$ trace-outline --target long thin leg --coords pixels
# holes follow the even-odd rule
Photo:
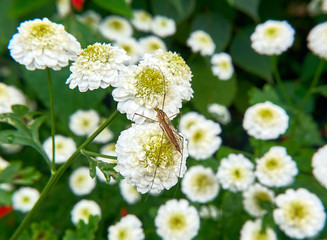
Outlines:
[[[151,120],[155,122],[158,122],[158,120],[153,119],[137,113],[134,113],[132,119],[133,122],[134,120],[135,115],[137,115],[145,118]]]

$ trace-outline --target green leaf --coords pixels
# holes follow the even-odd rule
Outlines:
[[[272,80],[272,73],[269,56],[266,56],[257,54],[251,47],[250,37],[254,30],[254,27],[248,27],[243,30],[239,31],[235,36],[231,44],[230,53],[235,64],[244,70],[266,80],[266,81],[271,82]]]
[[[266,101],[270,101],[274,103],[279,105],[280,103],[280,99],[275,90],[271,85],[265,84],[262,90],[257,88],[252,88],[249,93],[250,98],[249,101],[250,105],[255,105],[253,104],[261,103]]]
[[[94,240],[95,238],[95,232],[97,231],[98,227],[98,216],[90,216],[89,219],[89,223],[87,224],[82,220],[81,219],[78,223],[75,231],[73,230],[66,230],[63,240]]]
[[[11,162],[11,164],[2,171],[0,173],[0,183],[6,183],[24,185],[30,185],[36,182],[41,176],[41,174],[37,171],[36,171],[34,167],[22,167],[22,163],[20,162]]]
[[[314,93],[316,93],[320,94],[325,97],[327,97],[327,85],[322,85],[318,87],[317,87],[314,89],[313,90]]]
[[[55,234],[54,227],[50,225],[50,223],[46,221],[42,221],[41,223],[34,223],[31,225],[32,233],[32,240],[57,240],[58,238],[59,237]]]
[[[126,17],[131,18],[132,16],[132,12],[131,8],[127,3],[125,0],[92,0],[95,4],[104,9],[112,12],[113,13],[125,16]]]
[[[48,2],[50,2],[50,0],[11,0],[11,6],[9,12],[9,16],[14,17],[20,17],[32,12],[33,11],[41,8]]]
[[[185,19],[190,16],[194,9],[195,5],[195,0],[170,0],[166,1],[156,0],[152,0],[151,4],[152,2],[153,15],[161,15],[166,16],[170,18],[172,18],[178,22],[179,22]]]
[[[8,191],[3,189],[0,189],[0,205],[3,205],[7,206],[11,205],[11,192]]]
[[[259,5],[261,0],[235,0],[233,3],[235,7],[242,11],[249,16],[253,18],[254,21],[259,21],[259,17],[258,12]]]

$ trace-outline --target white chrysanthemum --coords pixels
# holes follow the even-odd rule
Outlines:
[[[5,160],[0,156],[0,173],[6,168],[8,167],[10,163],[9,162]]]
[[[114,225],[110,226],[108,229],[108,240],[143,240],[144,238],[144,233],[142,227],[142,223],[136,216],[129,214],[122,218],[119,222]]]
[[[193,238],[197,235],[200,225],[200,221],[199,216],[197,211],[194,207],[189,205],[188,201],[184,199],[178,200],[174,199],[168,201],[163,205],[160,206],[158,213],[155,219],[155,223],[157,230],[157,234],[164,240],[189,240]]]
[[[79,196],[89,194],[94,188],[96,184],[96,180],[91,178],[89,174],[89,168],[87,167],[79,167],[72,172],[69,178],[69,186],[72,191],[74,194]]]
[[[23,145],[13,144],[8,144],[2,143],[1,145],[0,143],[0,147],[3,152],[4,153],[9,154],[13,154],[18,152],[22,150],[23,149]]]
[[[89,46],[81,52],[75,61],[70,68],[70,70],[72,73],[65,83],[70,85],[68,86],[72,89],[78,86],[80,92],[84,92],[90,90],[98,89],[99,87],[103,88],[107,88],[111,85],[115,86],[119,76],[119,72],[125,72],[126,68],[124,62],[129,60],[129,56],[127,56],[125,50],[106,44],[95,43],[95,44]]]
[[[28,70],[51,68],[55,70],[59,70],[68,65],[69,60],[74,60],[81,49],[80,43],[76,40],[74,36],[66,32],[63,25],[54,23],[45,18],[41,19],[37,19],[23,22],[18,28],[18,33],[14,34],[9,43],[8,48],[12,57],[21,64],[25,65]]]
[[[131,22],[136,29],[140,31],[147,32],[149,32],[151,29],[152,16],[147,12],[144,10],[133,10],[133,18]]]
[[[255,31],[251,36],[251,42],[252,40],[251,46],[257,53],[267,55],[279,55],[291,47],[294,41],[294,37],[295,31],[291,25],[286,21],[269,20],[264,23],[260,24],[256,26]]]
[[[219,189],[218,181],[214,173],[211,168],[206,168],[200,165],[191,167],[186,173],[182,181],[182,186],[181,190],[191,201],[196,202],[205,203],[211,201],[217,197]]]
[[[202,218],[207,219],[218,220],[219,216],[220,218],[222,214],[222,210],[216,209],[218,208],[214,205],[211,204],[207,206],[206,205],[202,205],[199,211],[199,216]]]
[[[268,101],[262,103],[258,103],[248,108],[245,113],[243,121],[243,127],[247,132],[251,136],[257,139],[268,140],[275,139],[279,137],[280,135],[285,133],[288,127],[289,118],[287,114],[284,109]]]
[[[189,46],[191,48],[192,52],[200,52],[201,55],[204,56],[212,55],[214,53],[215,49],[216,46],[211,37],[209,34],[202,30],[197,30],[193,32],[192,32],[190,36],[187,40],[187,46]]]
[[[124,38],[117,41],[114,45],[119,47],[125,50],[127,54],[130,58],[130,60],[125,63],[134,64],[136,64],[139,60],[139,58],[142,52],[140,45],[136,39],[131,37],[132,38]]]
[[[316,235],[320,231],[324,228],[326,215],[324,209],[324,207],[321,201],[315,194],[311,193],[305,189],[301,188],[296,190],[289,189],[283,194],[278,195],[275,200],[277,207],[274,211],[273,215],[275,223],[279,225],[280,229],[288,236],[297,239],[310,238]]]
[[[188,149],[190,156],[198,160],[202,160],[206,159],[210,157],[218,150],[221,145],[222,139],[217,135],[221,133],[221,129],[219,124],[210,120],[205,119],[192,126],[189,131],[189,135],[187,138],[189,142],[188,145]]]
[[[177,150],[157,123],[145,123],[141,125],[132,124],[132,127],[122,132],[118,139],[116,146],[117,160],[118,170],[122,176],[126,178],[128,183],[133,186],[136,186],[138,191],[142,193],[150,192],[153,193],[158,193],[165,189],[169,189],[177,183],[179,177],[183,177],[186,170],[186,159],[188,155],[185,138],[180,148],[183,149],[182,154]]]
[[[146,53],[150,53],[154,52],[159,49],[161,49],[165,51],[167,51],[167,48],[165,42],[159,38],[155,36],[150,35],[139,39],[139,42],[142,52]]]
[[[128,182],[124,179],[120,181],[119,185],[121,194],[125,201],[130,204],[134,204],[141,200],[141,194],[137,191],[136,187],[134,187],[127,183]]]
[[[117,155],[115,151],[115,143],[110,143],[105,145],[100,149],[100,153],[105,155],[110,156],[116,157]],[[96,174],[99,180],[103,182],[106,182],[106,179],[104,175],[98,167],[96,169]],[[116,161],[115,158],[109,158],[97,157],[97,159],[105,162],[112,163]],[[111,176],[109,184],[111,185],[116,183],[116,182]],[[116,170],[116,167],[115,168]]]
[[[233,192],[244,191],[248,189],[250,185],[254,182],[255,176],[253,170],[254,167],[252,162],[241,154],[228,154],[227,158],[223,158],[220,163],[217,174],[218,180],[221,184],[224,189],[227,189]]]
[[[307,38],[308,44],[308,48],[316,55],[326,60],[327,58],[327,49],[326,45],[327,41],[327,33],[326,35],[327,27],[327,22],[323,22],[315,26],[309,33]]]
[[[55,135],[55,162],[58,164],[66,162],[70,156],[74,153],[76,149],[76,145],[74,141],[71,138],[60,135]],[[51,160],[52,158],[52,138],[50,137],[44,141],[43,146],[44,149]]]
[[[39,198],[40,194],[38,190],[30,187],[22,187],[12,194],[12,205],[14,209],[25,213],[30,211]]]
[[[246,221],[241,230],[240,236],[240,240],[276,240],[278,239],[276,233],[270,228],[269,227],[265,228],[264,232],[260,231],[262,230],[262,223],[261,219],[256,219],[258,220],[252,221],[250,220]]]
[[[327,179],[326,175],[327,171],[327,145],[326,145],[322,147],[313,155],[311,164],[313,168],[313,173],[314,177],[318,180],[320,184],[326,188],[327,188]]]
[[[163,38],[166,37],[173,35],[176,31],[176,24],[174,20],[170,18],[164,17],[166,16],[161,16],[157,15],[152,19],[151,26],[151,31],[156,35]]]
[[[14,105],[18,104],[21,105],[27,105],[27,99],[22,91],[14,86],[7,85],[4,83],[0,83],[0,114],[3,113],[12,112],[11,106]]]
[[[266,214],[267,210],[261,206],[268,203],[272,204],[274,200],[274,192],[263,186],[257,183],[248,188],[247,190],[243,192],[243,205],[246,212],[251,215],[255,217],[260,217]]]
[[[121,38],[131,37],[133,34],[133,29],[129,22],[124,18],[119,16],[108,16],[102,20],[99,25],[99,30],[102,35],[110,40],[114,40],[115,41],[120,39]]]
[[[64,17],[68,15],[72,11],[71,2],[70,0],[56,0],[56,4],[57,12],[60,17]]]
[[[77,20],[78,20],[88,26],[92,28],[93,29],[98,29],[99,24],[101,20],[101,15],[96,12],[93,10],[86,10],[82,15],[78,15],[76,16]]]
[[[255,174],[259,181],[263,184],[270,187],[282,187],[286,186],[290,184],[294,181],[294,177],[298,174],[298,170],[296,164],[292,159],[287,153],[286,148],[280,146],[276,146],[270,148],[268,152],[261,158],[256,160],[257,166],[256,164],[256,169]]]
[[[96,137],[93,141],[93,142],[103,144],[107,143],[113,139],[114,137],[114,135],[112,131],[107,127],[106,128],[102,130],[100,134],[96,136]],[[91,132],[90,136],[92,134]]]
[[[212,114],[215,118],[216,116],[217,121],[223,124],[227,124],[230,122],[231,118],[230,112],[229,111],[227,107],[223,105],[221,105],[217,103],[213,103],[208,105],[208,112]]]
[[[73,224],[77,225],[80,220],[84,221],[87,225],[88,224],[90,216],[98,216],[100,219],[101,215],[101,210],[99,206],[95,201],[91,200],[87,200],[83,199],[76,203],[71,211],[71,219],[73,223]]]
[[[206,120],[204,116],[196,112],[194,112],[193,111],[182,115],[180,121],[179,128],[180,132],[188,138],[192,135],[191,134],[190,130],[192,126],[202,122]]]
[[[75,135],[82,136],[89,135],[93,133],[98,126],[100,122],[100,116],[95,110],[91,109],[89,110],[78,110],[71,115],[69,119],[69,128]]]
[[[211,57],[211,61],[212,67],[211,67],[213,74],[213,75],[217,76],[220,80],[229,80],[232,76],[234,72],[234,69],[232,64],[232,60],[230,55],[226,53],[218,53],[220,54],[215,54]]]

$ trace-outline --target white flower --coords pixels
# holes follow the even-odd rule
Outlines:
[[[269,20],[264,23],[260,24],[256,26],[255,31],[251,36],[251,42],[252,40],[251,46],[257,53],[267,55],[279,55],[285,51],[290,47],[291,47],[294,41],[294,37],[295,31],[291,25],[286,21]]]
[[[152,16],[147,12],[144,10],[133,10],[133,18],[131,22],[136,29],[140,31],[147,32],[149,32],[151,29]]]
[[[256,160],[257,166],[256,164],[256,169],[255,174],[259,181],[263,184],[270,187],[282,187],[286,186],[290,184],[294,181],[294,177],[298,174],[298,170],[296,164],[292,159],[287,153],[286,148],[280,146],[276,146],[270,148],[268,152],[261,158]]]
[[[0,156],[0,173],[6,168],[11,164],[9,162],[5,160]]]
[[[215,118],[216,116],[217,121],[223,124],[227,124],[230,122],[231,118],[230,113],[227,107],[223,105],[221,105],[217,103],[211,103],[213,104],[209,104],[207,109],[209,113],[211,113]]]
[[[6,85],[5,83],[1,83],[0,81],[0,114],[3,113],[5,113],[12,112],[12,108],[11,110],[12,105],[17,105],[15,104],[23,105],[27,105],[27,99],[22,91],[14,86]]]
[[[325,222],[326,215],[324,211],[324,207],[321,201],[315,194],[311,193],[305,189],[301,188],[296,190],[289,189],[283,194],[278,195],[275,200],[277,207],[273,212],[273,216],[276,224],[278,224],[280,228],[287,236],[298,239],[310,238],[316,235],[319,231],[323,229]]]
[[[229,154],[227,157],[222,159],[218,168],[217,176],[219,181],[224,189],[227,189],[233,192],[242,191],[246,190],[254,182],[255,176],[253,170],[254,167],[252,162],[241,154]]]
[[[100,14],[99,14],[93,10],[87,10],[81,15],[76,15],[77,20],[78,20],[88,26],[92,28],[93,29],[98,29],[99,24],[101,20],[101,18]]]
[[[122,218],[119,222],[114,225],[110,226],[108,229],[108,240],[143,240],[144,238],[144,233],[142,227],[142,223],[136,216],[129,214]]]
[[[323,22],[315,26],[309,33],[307,38],[308,44],[308,48],[316,55],[326,60],[327,58],[327,49],[326,45],[327,41],[327,33],[326,35],[327,27],[327,22]]]
[[[0,143],[0,147],[3,152],[4,153],[9,154],[13,154],[18,152],[22,150],[23,148],[23,146],[22,145],[14,144],[8,144],[2,143],[1,145]]]
[[[119,76],[119,72],[123,72],[127,70],[126,69],[124,62],[129,60],[129,58],[126,54],[125,50],[106,44],[95,43],[95,44],[89,46],[81,52],[75,61],[70,68],[70,70],[72,73],[66,82],[72,90],[78,85],[79,91],[84,92],[90,90],[98,89],[99,87],[103,88],[107,88],[111,85],[115,86]]]
[[[63,25],[54,23],[45,18],[41,19],[37,19],[23,22],[18,28],[18,33],[14,34],[9,43],[8,48],[12,57],[21,64],[25,65],[28,70],[51,68],[55,70],[59,70],[63,67],[67,66],[69,60],[74,60],[81,49],[80,43],[70,34],[66,32]]]
[[[55,135],[55,162],[59,164],[62,163],[66,162],[70,156],[74,153],[76,149],[76,145],[74,141],[71,138],[60,135]],[[52,158],[52,138],[50,137],[44,141],[43,146],[44,149],[51,160]]]
[[[256,184],[250,186],[247,190],[243,192],[243,205],[246,212],[255,217],[260,217],[266,214],[267,210],[261,206],[264,204],[270,203],[272,204],[274,200],[274,192],[263,186],[257,183],[254,183]]]
[[[130,58],[130,60],[125,63],[133,64],[136,64],[139,60],[139,58],[142,52],[141,46],[140,45],[135,38],[129,37],[131,38],[127,38],[119,39],[114,45],[125,50],[127,54]]]
[[[128,182],[124,179],[120,181],[119,185],[121,194],[125,201],[130,204],[134,204],[141,200],[141,195],[136,189],[136,187],[134,187],[127,183]]]
[[[100,153],[105,155],[110,156],[116,157],[117,155],[115,151],[115,143],[110,143],[105,145],[100,149]],[[99,180],[103,182],[106,182],[106,179],[104,175],[98,167],[96,169],[96,174]],[[105,162],[112,163],[112,161],[117,161],[113,158],[109,158],[97,157],[97,159],[102,161]],[[111,176],[109,184],[112,185],[116,183],[116,182]],[[116,169],[116,168],[117,167],[113,168]]]
[[[250,220],[246,221],[241,230],[240,236],[240,240],[276,240],[278,239],[276,234],[270,227],[264,228],[264,232],[260,231],[262,230],[262,223],[261,219],[256,219],[258,220],[252,221]]]
[[[327,180],[326,176],[327,170],[327,145],[324,146],[318,149],[318,151],[313,155],[311,164],[313,168],[313,174],[320,184],[326,188],[327,188]]]
[[[165,51],[167,51],[167,48],[165,42],[159,38],[155,36],[150,35],[150,36],[143,37],[139,39],[139,43],[141,47],[142,52],[149,53],[155,52],[156,50],[161,49]]]
[[[131,37],[133,33],[133,29],[129,22],[124,18],[119,16],[108,16],[102,20],[99,25],[99,30],[102,35],[110,40],[117,40],[121,38]]]
[[[172,35],[175,34],[176,30],[176,25],[174,20],[170,18],[168,18],[164,16],[158,16],[160,15],[153,17],[151,24],[151,31],[156,35],[160,37],[167,37]]]
[[[155,219],[155,223],[157,230],[157,234],[164,240],[189,240],[193,238],[197,235],[200,225],[199,215],[197,211],[194,207],[189,205],[188,201],[184,199],[178,200],[174,199],[168,201],[163,205],[159,207],[158,213]]]
[[[112,131],[107,127],[106,128],[102,130],[100,134],[98,134],[94,140],[92,141],[96,143],[104,144],[110,141],[114,138],[114,135]],[[90,136],[93,132],[90,134],[89,134]]]
[[[219,187],[217,179],[214,173],[211,168],[206,168],[201,165],[191,167],[186,173],[182,181],[182,191],[191,201],[196,202],[205,203],[211,201],[217,197],[219,191]]]
[[[91,109],[89,110],[78,110],[71,115],[69,119],[69,128],[75,135],[79,136],[83,136],[92,134],[98,126],[100,122],[100,116],[95,110]]]
[[[216,46],[211,37],[209,34],[202,30],[197,30],[193,32],[192,32],[190,36],[187,40],[187,46],[189,46],[191,48],[192,52],[201,52],[199,53],[203,56],[211,55],[214,53],[215,49]]]
[[[117,160],[118,170],[122,176],[124,176],[128,183],[133,186],[136,186],[138,191],[142,193],[150,192],[153,193],[158,193],[165,189],[169,189],[177,183],[179,177],[183,177],[186,170],[186,159],[188,155],[186,147],[186,142],[184,138],[183,146],[179,146],[183,149],[182,154],[175,148],[157,123],[145,123],[141,125],[132,124],[132,127],[122,132],[118,139],[116,146]]]
[[[180,132],[188,138],[192,135],[191,134],[190,130],[192,126],[202,122],[206,120],[204,116],[196,112],[194,112],[192,111],[182,115],[181,119],[180,120],[179,128]]]
[[[217,208],[215,205],[209,204],[211,205],[205,206],[207,205],[202,205],[199,211],[199,215],[201,218],[208,219],[218,220],[219,216],[220,218],[222,214],[222,211],[218,209]]]
[[[226,53],[218,53],[220,54],[215,54],[211,57],[211,61],[212,67],[211,67],[213,74],[213,75],[217,76],[220,80],[229,80],[232,76],[234,72],[234,69],[232,64],[232,60],[230,55]]]
[[[39,198],[40,194],[39,191],[33,188],[29,187],[22,187],[12,194],[12,205],[14,209],[25,213],[30,211]]]
[[[89,174],[89,168],[87,167],[79,167],[72,172],[69,178],[69,186],[74,194],[79,196],[89,194],[94,188],[96,184],[96,180],[91,178]]]
[[[72,11],[71,2],[70,0],[56,0],[56,2],[57,12],[60,17],[64,17],[66,16]]]
[[[77,225],[80,220],[84,221],[87,225],[88,224],[90,216],[99,216],[100,219],[101,215],[101,210],[99,206],[95,201],[91,200],[87,200],[83,199],[76,203],[71,211],[71,219],[74,224]]]
[[[288,122],[289,118],[287,114],[284,109],[268,101],[262,103],[258,103],[250,107],[246,110],[245,115],[243,121],[243,127],[247,132],[251,136],[257,139],[268,140],[275,139],[279,137],[280,135],[285,133],[288,127]]]

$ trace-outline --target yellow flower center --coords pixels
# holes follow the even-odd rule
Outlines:
[[[121,21],[117,20],[111,20],[108,24],[109,27],[118,31],[121,31],[124,27]]]
[[[284,163],[283,162],[280,158],[274,157],[270,158],[268,158],[265,162],[265,166],[268,172],[269,171],[276,171],[282,169],[284,167]]]
[[[23,203],[29,203],[30,202],[30,198],[27,196],[23,196],[25,197],[21,197],[23,198],[21,199]]]
[[[280,29],[275,26],[272,26],[268,27],[265,31],[265,36],[268,36],[266,37],[272,40],[277,38],[280,34]]]
[[[183,230],[184,227],[185,229],[186,224],[186,220],[184,215],[178,212],[173,214],[169,217],[168,224],[169,227],[172,231],[177,232]]]
[[[196,191],[201,192],[206,192],[209,187],[212,186],[213,182],[212,179],[209,178],[207,174],[202,173],[200,173],[195,176],[195,177],[192,178],[192,186],[196,188]]]
[[[33,37],[38,38],[44,38],[50,36],[54,34],[54,29],[50,24],[42,22],[37,22],[35,23],[34,23],[31,29],[31,33],[30,33]]]
[[[233,167],[235,168],[231,169],[230,173],[231,179],[232,177],[233,181],[237,182],[243,179],[245,175],[243,169],[242,169],[238,167]]]
[[[118,231],[117,236],[118,238],[116,239],[121,240],[125,240],[130,239],[130,235],[128,229],[124,228],[120,228]]]
[[[227,70],[229,70],[230,66],[229,62],[227,61],[222,61],[219,63],[219,67],[226,71]]]
[[[269,126],[273,126],[277,123],[279,118],[279,114],[277,112],[272,109],[268,107],[261,107],[263,108],[259,108],[254,117],[254,121],[255,121],[261,125],[264,126],[268,127]]]
[[[81,213],[82,218],[85,219],[89,219],[90,215],[89,209],[85,208],[83,208],[80,213]]]
[[[146,12],[143,12],[143,11],[139,13],[139,19],[145,22],[147,22],[151,21],[152,17],[151,19],[151,15]]]
[[[307,206],[306,202],[299,200],[295,200],[293,201],[288,203],[283,206],[285,217],[287,219],[294,225],[298,227],[299,227],[306,224],[306,219],[310,218],[310,213],[308,205]]]
[[[202,129],[198,129],[200,130],[196,130],[193,134],[192,137],[192,141],[195,142],[200,142],[204,139],[205,135],[204,131]]]
[[[110,62],[108,61],[112,58],[114,58],[112,48],[110,45],[104,45],[97,43],[96,44],[90,45],[85,49],[82,51],[79,57],[76,61],[76,62],[80,62],[80,64],[83,64],[85,62],[94,62],[99,61],[103,63]]]
[[[211,43],[211,39],[206,35],[202,34],[198,36],[198,41],[206,45],[209,45]]]

